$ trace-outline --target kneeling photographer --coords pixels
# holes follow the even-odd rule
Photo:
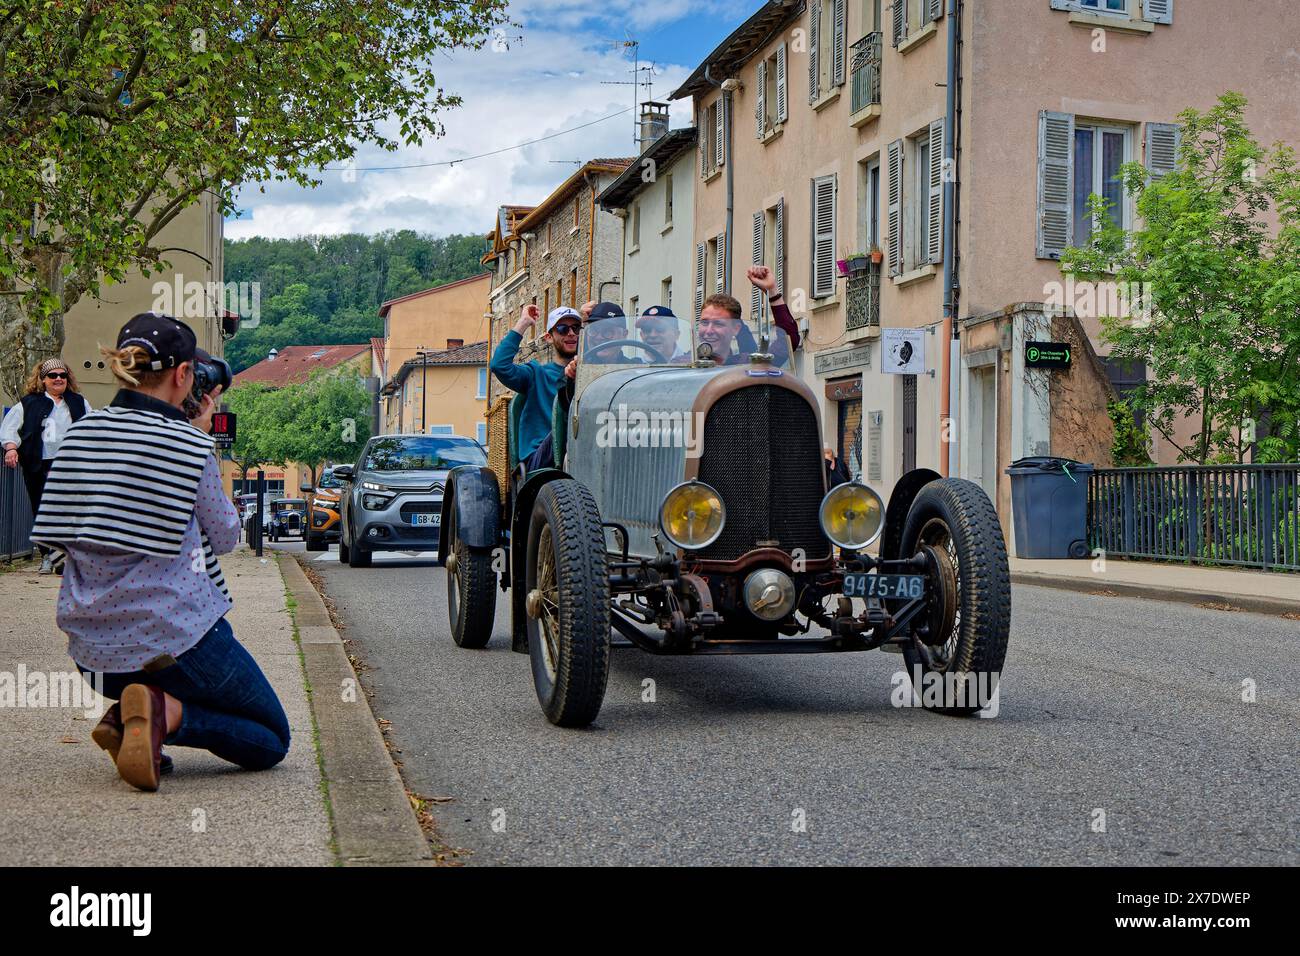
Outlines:
[[[161,773],[171,769],[163,744],[205,749],[248,770],[268,769],[286,756],[290,741],[289,724],[277,696],[254,660],[238,642],[224,616],[233,607],[216,555],[231,551],[239,539],[239,515],[223,491],[210,428],[220,392],[231,383],[229,366],[198,349],[195,333],[178,319],[142,312],[121,328],[115,349],[101,349],[122,386],[111,404],[70,426],[52,466],[31,539],[65,550],[68,558],[57,605],[57,623],[69,637],[69,653],[87,680],[107,697],[118,699],[91,734],[96,743],[112,755],[123,780],[142,790],[157,790]]]

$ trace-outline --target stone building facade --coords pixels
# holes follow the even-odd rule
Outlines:
[[[632,158],[589,160],[536,207],[504,206],[499,210],[497,227],[489,234],[490,249],[483,262],[492,272],[490,353],[515,323],[524,304],[536,304],[543,315],[559,304],[577,308],[591,299],[619,299],[623,223],[618,217],[601,209],[596,198],[633,162]],[[544,321],[527,336],[516,361],[549,358],[549,348],[542,340]],[[509,391],[493,378],[489,386],[489,414]]]

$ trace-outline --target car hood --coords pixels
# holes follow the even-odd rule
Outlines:
[[[393,489],[422,491],[423,490],[434,490],[441,491],[448,474],[448,470],[418,470],[414,471],[393,472],[363,471],[357,475],[356,482],[369,481],[377,482]]]

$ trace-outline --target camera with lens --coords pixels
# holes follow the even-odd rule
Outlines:
[[[192,387],[192,396],[197,402],[203,395],[212,393],[219,386],[223,392],[229,390],[232,380],[232,374],[229,364],[221,358],[211,357],[206,360],[196,358],[193,365],[194,373],[194,383]]]

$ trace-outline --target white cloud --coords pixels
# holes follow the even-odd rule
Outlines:
[[[462,96],[465,105],[442,116],[447,135],[391,154],[370,148],[357,153],[355,181],[346,182],[341,171],[326,171],[320,188],[306,191],[291,184],[269,183],[264,195],[253,186],[240,195],[239,207],[253,211],[252,219],[228,221],[225,234],[232,240],[252,236],[285,237],[311,233],[368,232],[408,228],[440,235],[458,232],[486,233],[494,223],[496,206],[505,203],[533,204],[541,200],[577,167],[566,160],[635,155],[631,88],[601,82],[631,80],[631,60],[592,18],[591,0],[515,0],[510,13],[523,29],[508,30],[510,50],[456,54],[435,66],[439,85]],[[641,25],[674,21],[700,5],[692,0],[670,0],[653,6],[634,0],[605,0],[602,21]],[[624,109],[623,115],[541,143],[452,166],[373,172],[364,167],[412,165],[480,154],[576,127]],[[662,99],[685,79],[695,64],[656,64],[653,93]],[[677,102],[672,106],[673,126],[690,123],[690,102]],[[396,138],[396,123],[387,132]]]

